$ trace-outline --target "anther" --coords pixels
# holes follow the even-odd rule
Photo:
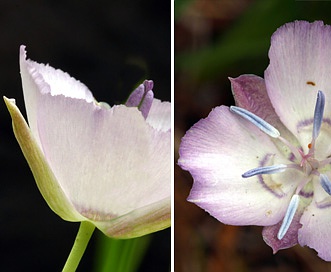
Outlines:
[[[270,124],[254,114],[242,108],[234,106],[231,106],[230,109],[233,112],[239,115],[247,120],[264,132],[270,136],[274,138],[278,138],[280,135],[279,131],[274,127]]]
[[[287,167],[287,165],[283,164],[278,164],[280,165],[276,165],[261,167],[255,168],[248,171],[243,174],[242,175],[243,178],[246,178],[251,177],[256,175],[265,174],[271,174],[283,172]]]
[[[154,94],[152,90],[153,86],[153,81],[149,80],[145,80],[143,84],[141,84],[132,92],[127,101],[125,105],[129,107],[138,107],[142,114],[145,119],[147,118],[149,112],[153,102],[154,96]]]
[[[331,195],[331,183],[328,177],[324,174],[320,174],[319,179],[320,177],[320,183],[323,189],[330,195]]]
[[[138,107],[140,104],[142,99],[145,94],[145,88],[143,84],[140,84],[130,95],[127,100],[125,104],[128,107]]]
[[[284,237],[288,230],[290,226],[295,214],[298,207],[300,198],[299,195],[295,194],[294,194],[291,199],[290,203],[288,207],[284,218],[281,226],[278,232],[277,237],[280,240]]]
[[[313,141],[318,137],[320,130],[321,125],[323,118],[324,109],[325,103],[325,97],[322,91],[318,91],[317,97],[314,114],[313,129],[313,136],[312,134]]]
[[[145,119],[147,118],[149,112],[153,102],[154,96],[154,94],[152,90],[149,90],[145,95],[139,107],[138,107]]]

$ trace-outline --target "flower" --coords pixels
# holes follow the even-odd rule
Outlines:
[[[243,75],[235,79],[230,78],[233,92],[237,106],[228,107],[222,106],[214,108],[207,118],[199,121],[184,136],[181,143],[179,165],[190,172],[194,179],[194,183],[188,199],[208,212],[223,223],[234,225],[255,225],[264,226],[263,235],[265,242],[273,248],[274,253],[281,249],[291,247],[298,243],[302,246],[306,245],[315,249],[323,260],[331,261],[331,253],[329,243],[331,236],[331,142],[331,27],[320,21],[313,22],[296,21],[284,25],[273,34],[269,53],[270,63],[264,74],[264,79],[254,75]]]
[[[108,236],[120,238],[129,238],[139,236],[163,229],[170,226],[171,157],[170,132],[170,103],[154,99],[152,93],[153,81],[146,81],[134,91],[126,105],[117,105],[110,107],[104,103],[98,103],[86,86],[60,70],[26,59],[25,46],[20,47],[20,66],[25,104],[28,118],[29,127],[12,99],[4,98],[12,118],[14,133],[31,169],[39,189],[51,209],[66,221],[89,221]]]

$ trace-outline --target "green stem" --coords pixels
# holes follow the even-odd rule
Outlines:
[[[84,253],[88,243],[92,235],[95,228],[95,226],[89,222],[85,221],[82,221],[79,229],[73,246],[68,258],[62,271],[63,272],[72,272],[76,271],[77,268],[82,257]]]

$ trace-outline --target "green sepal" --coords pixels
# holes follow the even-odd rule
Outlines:
[[[31,131],[20,111],[16,105],[15,100],[4,97],[5,102],[12,119],[13,130],[16,138],[26,159],[35,179],[37,185],[43,197],[51,209],[63,219],[69,221],[83,221],[87,219],[77,212],[72,204],[65,195],[51,169],[41,149]]]

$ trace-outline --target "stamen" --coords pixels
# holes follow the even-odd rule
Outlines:
[[[128,107],[138,107],[142,100],[145,93],[145,88],[143,84],[140,84],[130,95],[127,100],[125,104]]]
[[[280,135],[279,131],[274,127],[270,124],[254,114],[242,108],[234,106],[231,106],[230,109],[233,112],[239,115],[247,120],[256,126],[261,130],[270,136],[274,138],[278,138]]]
[[[261,167],[255,168],[248,171],[243,174],[242,175],[243,178],[246,178],[251,177],[256,175],[265,174],[270,174],[284,172],[287,167],[287,165],[283,164],[278,164],[280,165],[276,165]]]
[[[152,90],[153,86],[153,81],[149,80],[145,80],[143,84],[141,84],[132,92],[127,101],[125,105],[129,107],[138,107],[144,118],[146,119],[147,117],[153,102],[154,96],[154,94]]]
[[[314,114],[313,131],[313,136],[312,134],[313,141],[317,138],[319,134],[322,121],[323,117],[325,102],[325,97],[323,92],[322,91],[318,91],[317,97]]]
[[[320,183],[324,190],[330,195],[331,195],[331,183],[328,177],[326,177],[328,176],[324,174],[320,174]]]
[[[152,90],[149,90],[145,95],[139,107],[138,107],[142,114],[145,119],[147,118],[149,112],[153,102],[154,96],[154,94]]]
[[[277,237],[280,240],[284,237],[287,232],[294,217],[296,211],[298,207],[300,198],[299,195],[295,194],[294,194],[291,199],[290,203],[287,210],[281,226],[278,232]]]

